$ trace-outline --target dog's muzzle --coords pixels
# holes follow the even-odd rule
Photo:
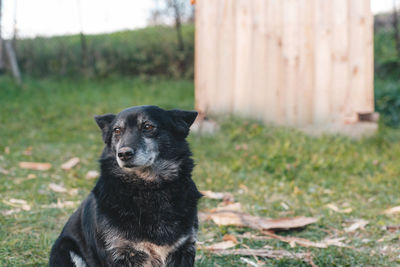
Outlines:
[[[134,150],[132,148],[128,147],[123,147],[119,149],[117,155],[120,160],[124,162],[126,162],[132,159],[134,155]]]

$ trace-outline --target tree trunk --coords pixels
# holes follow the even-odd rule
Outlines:
[[[2,26],[1,22],[2,20],[2,0],[0,0],[0,74],[4,72],[4,51],[3,47],[2,30],[1,32]]]
[[[86,36],[85,36],[82,31],[80,34],[81,52],[81,66],[84,73],[87,74],[88,60],[87,44],[86,40]]]
[[[393,3],[393,20],[394,36],[396,44],[397,55],[399,59],[400,57],[400,29],[399,16],[399,12],[397,8],[397,0],[394,0]]]
[[[19,69],[16,55],[11,42],[10,40],[4,42],[5,44],[5,48],[7,53],[8,59],[9,65],[10,63],[12,73],[14,77],[14,78],[19,85],[22,84],[21,74]]]
[[[173,5],[175,20],[175,25],[177,33],[178,47],[180,51],[183,51],[184,49],[184,45],[182,33],[181,15],[181,11],[179,7],[179,3],[175,0],[174,1]]]

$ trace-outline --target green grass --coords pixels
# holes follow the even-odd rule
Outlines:
[[[53,37],[38,37],[30,39],[22,39],[17,42],[17,52],[18,60],[22,73],[37,77],[60,76],[78,77],[77,76],[101,77],[117,75],[136,76],[141,75],[145,76],[160,75],[185,78],[193,77],[194,65],[194,25],[182,25],[182,34],[185,46],[183,51],[179,51],[175,28],[166,26],[154,26],[136,30],[124,31],[107,34],[86,35],[86,55],[82,50],[80,35],[68,35]]]
[[[274,218],[302,215],[318,217],[318,222],[301,230],[284,232],[279,234],[320,240],[330,234],[344,238],[353,249],[332,247],[325,249],[294,247],[276,240],[259,241],[240,239],[239,247],[262,247],[266,245],[294,252],[311,252],[317,266],[394,266],[400,264],[399,232],[391,233],[381,228],[387,225],[400,225],[400,215],[385,216],[381,213],[387,208],[400,205],[400,131],[382,127],[376,136],[356,141],[341,136],[325,136],[313,138],[291,129],[264,126],[258,122],[229,117],[217,119],[222,129],[213,136],[190,135],[189,139],[197,166],[194,172],[194,179],[201,190],[230,191],[249,213]],[[0,266],[45,266],[51,246],[74,208],[58,209],[42,208],[48,204],[68,200],[80,202],[89,192],[96,181],[84,179],[87,171],[98,168],[97,159],[103,149],[100,134],[92,115],[119,111],[132,105],[153,104],[166,108],[193,109],[193,83],[189,81],[172,81],[160,79],[148,79],[114,78],[96,81],[82,80],[52,79],[38,80],[28,79],[23,88],[17,88],[9,78],[1,77],[0,85],[0,167],[9,171],[8,175],[0,174],[0,213],[12,209],[3,201],[13,198],[26,200],[33,208],[29,211],[24,211],[10,215],[0,215]],[[200,224],[199,241],[221,241],[224,234],[244,233],[251,230],[232,227],[219,227],[210,222]],[[213,256],[199,249],[197,259],[197,266],[244,266],[239,256]],[[42,172],[20,169],[17,164],[21,161],[51,162],[53,166],[51,170]],[[364,230],[348,233],[342,231],[350,219],[364,219],[370,221]],[[303,261],[259,259],[267,266],[308,266]],[[59,166],[73,156],[81,157],[81,163],[70,172],[63,171]],[[57,193],[48,189],[48,183],[63,184],[67,189],[78,188],[78,194]],[[326,207],[331,202],[341,208],[352,207],[352,213],[336,213]],[[201,199],[200,209],[215,207],[219,203],[213,200]],[[24,150],[32,145],[32,155],[24,155]],[[36,178],[28,179],[28,174],[36,174]],[[237,147],[247,144],[247,150]],[[285,203],[290,208],[286,209],[281,203]],[[6,146],[11,151],[5,154]]]

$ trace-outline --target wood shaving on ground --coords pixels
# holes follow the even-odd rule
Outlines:
[[[51,190],[58,193],[66,193],[67,191],[67,190],[64,186],[55,184],[54,183],[50,183],[48,186],[50,190]]]
[[[241,256],[240,260],[248,265],[255,267],[259,267],[261,266],[256,263],[246,258],[242,257]]]
[[[18,213],[22,211],[22,210],[18,208],[16,209],[2,210],[1,213],[3,216],[8,216],[13,214]]]
[[[37,178],[37,176],[36,175],[31,173],[32,174],[28,174],[27,179],[29,180]]]
[[[225,234],[223,237],[223,241],[231,241],[236,244],[238,243],[238,242],[237,238],[233,235],[229,234]]]
[[[74,167],[79,164],[80,160],[78,157],[74,157],[70,159],[66,162],[61,165],[61,168],[64,170],[70,170]]]
[[[90,170],[92,171],[88,171],[88,173],[86,175],[86,179],[96,179],[100,175],[98,171],[94,170]]]
[[[51,182],[48,186],[50,190],[51,190],[58,193],[68,193],[70,195],[76,195],[78,193],[78,189],[75,188],[67,190],[64,186],[52,183]]]
[[[41,208],[56,208],[60,209],[67,208],[72,208],[76,207],[77,203],[73,201],[66,201],[62,202],[59,200],[57,200],[57,203],[53,203],[44,205],[41,205]]]
[[[332,204],[328,204],[325,206],[332,210],[339,213],[350,213],[352,212],[352,208],[348,208],[342,209],[338,208],[336,205],[331,203]]]
[[[296,217],[292,218],[270,219],[265,218],[257,216],[253,216],[248,214],[234,211],[218,211],[216,212],[199,212],[199,216],[200,220],[212,220],[215,224],[224,226],[229,225],[237,226],[242,227],[247,227],[258,230],[286,229],[301,228],[318,221],[318,219],[309,217]]]
[[[203,247],[203,249],[210,251],[219,250],[224,250],[235,247],[236,245],[237,244],[230,240],[226,241],[224,241],[217,243],[215,243],[211,245]]]
[[[18,199],[10,198],[12,199],[7,200],[3,200],[3,203],[13,207],[16,208],[23,209],[21,210],[27,211],[31,210],[31,205],[28,204],[26,200]]]
[[[19,162],[19,167],[25,169],[29,169],[41,171],[45,171],[49,170],[52,166],[50,163],[46,163],[32,162]]]
[[[397,207],[390,208],[384,211],[384,214],[389,215],[397,214],[400,213],[400,206],[395,206]]]
[[[23,154],[27,156],[33,155],[32,154],[32,150],[33,150],[32,146],[30,146],[24,150]]]
[[[8,175],[9,173],[10,172],[0,167],[0,173],[4,175]]]
[[[364,229],[365,226],[368,225],[369,221],[364,220],[362,219],[358,219],[360,220],[355,220],[350,226],[345,228],[344,231],[348,233],[351,232],[353,232],[360,228],[363,229]]]
[[[232,194],[227,192],[215,192],[207,190],[205,191],[200,191],[203,196],[211,199],[222,200],[226,203],[232,203],[234,202],[234,198]]]

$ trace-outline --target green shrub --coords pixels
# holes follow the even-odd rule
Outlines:
[[[80,37],[79,35],[65,36],[46,38],[41,37],[17,41],[17,52],[20,65],[24,74],[39,77],[52,75],[61,76],[81,76],[102,77],[123,75],[124,76],[165,76],[177,78],[192,78],[194,74],[194,25],[184,25],[182,29],[185,46],[184,51],[179,51],[175,29],[167,26],[157,26],[131,31],[126,31],[109,34],[91,35],[86,36],[87,57],[83,58]],[[396,51],[393,30],[385,28],[375,30],[375,73],[376,81],[375,88],[376,110],[381,113],[385,123],[392,126],[400,127],[400,60]]]
[[[376,102],[375,100],[376,109],[381,115],[384,123],[390,126],[395,127],[400,127],[400,81],[394,81],[389,79],[385,80],[378,79],[375,84],[375,96]]]
[[[400,58],[397,53],[393,30],[384,28],[375,32],[375,106],[377,111],[381,114],[383,122],[388,125],[394,127],[400,127]]]
[[[193,76],[194,56],[194,25],[184,25],[182,29],[185,46],[183,51],[179,51],[174,28],[165,26],[150,27],[138,30],[118,32],[110,34],[92,35],[86,36],[86,58],[82,52],[80,35],[65,36],[46,38],[40,37],[32,39],[24,39],[17,42],[18,59],[24,74],[41,77],[51,75],[73,76],[80,75],[86,75],[98,77],[117,75],[141,76],[146,75],[163,75],[171,77],[181,77],[188,78]]]

